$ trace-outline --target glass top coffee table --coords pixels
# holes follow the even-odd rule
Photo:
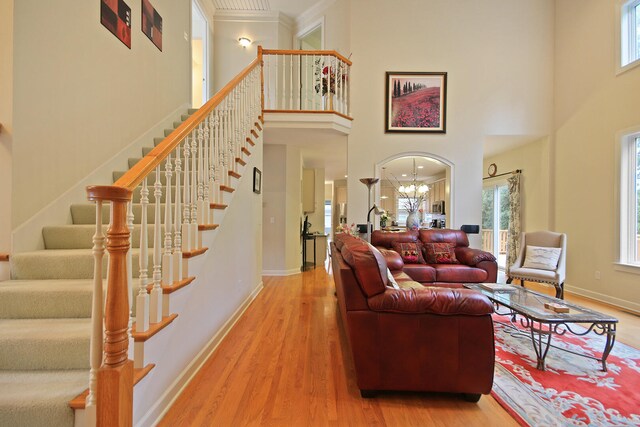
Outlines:
[[[563,335],[568,332],[575,335],[582,336],[592,332],[598,335],[607,336],[601,359],[591,355],[577,353],[564,349],[558,348],[565,351],[602,362],[602,371],[607,371],[606,360],[615,342],[617,319],[611,316],[574,304],[518,286],[498,284],[499,288],[490,290],[485,287],[493,284],[464,284],[466,288],[481,292],[493,302],[496,308],[496,314],[511,316],[512,323],[518,320],[521,326],[528,330],[537,358],[537,368],[545,371],[545,359],[550,346],[553,334]],[[568,312],[557,312],[544,306],[546,304],[556,304],[568,308]],[[586,329],[576,328],[576,324],[583,324]],[[507,312],[499,312],[501,307],[507,308]],[[505,325],[518,329],[513,323]]]

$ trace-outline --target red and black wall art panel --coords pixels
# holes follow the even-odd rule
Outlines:
[[[122,0],[101,0],[101,23],[104,26],[129,48],[131,49],[131,8]]]
[[[142,0],[142,32],[157,46],[160,51],[162,51],[162,18],[151,4],[149,0]]]

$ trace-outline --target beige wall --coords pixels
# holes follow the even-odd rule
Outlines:
[[[12,174],[13,128],[13,6],[13,0],[2,0],[0,4],[0,126],[0,172],[0,201],[0,252],[9,253],[11,249]],[[0,280],[8,279],[9,275],[8,263],[0,263]]]
[[[485,177],[489,165],[495,162],[499,174],[519,169],[523,171],[521,177],[521,225],[522,231],[551,230],[549,216],[550,196],[549,187],[550,167],[549,156],[550,138],[543,138],[499,154],[485,158],[483,162],[483,167]],[[485,186],[501,183],[505,183],[509,176],[503,176],[482,181]]]
[[[214,16],[215,21],[214,34],[214,90],[218,91],[257,57],[257,48],[260,44],[264,48],[273,49],[290,49],[292,41],[291,30],[279,21],[283,18],[275,14],[259,14],[247,16],[234,14],[227,14],[219,12]],[[243,48],[238,43],[238,39],[243,36],[250,38],[253,42],[249,47]]]
[[[299,272],[301,264],[300,227],[301,215],[301,196],[302,162],[299,148],[275,144],[264,145],[263,188],[263,251],[263,273],[267,275],[287,275]]]
[[[189,102],[190,88],[190,46],[183,33],[189,33],[191,5],[189,1],[156,0],[153,4],[163,18],[163,52],[159,51],[140,30],[140,2],[130,2],[132,13],[132,47],[131,51],[99,23],[100,1],[80,2],[69,0],[50,2],[22,0],[15,3],[14,41],[17,48],[14,57],[13,227],[18,226],[59,196],[75,183],[108,159],[180,105]]]
[[[351,0],[337,0],[330,3],[327,7],[319,9],[311,9],[304,13],[296,19],[296,33],[308,29],[319,21],[319,19],[324,18],[324,49],[337,51],[345,56],[349,56],[351,49],[349,24],[351,17]]]
[[[348,179],[349,195],[349,222],[361,223],[365,221],[367,194],[366,189],[357,179],[374,174],[374,166],[399,153],[425,154],[448,162],[453,166],[451,181],[453,212],[447,227],[456,228],[463,224],[480,224],[481,204],[483,142],[486,135],[547,135],[551,133],[553,101],[553,2],[549,0],[522,2],[500,0],[451,2],[402,0],[393,2],[378,0],[351,0],[350,38],[354,65],[352,69],[353,129],[349,139]],[[385,71],[448,71],[447,134],[384,134]]]
[[[567,288],[603,300],[640,310],[640,275],[616,270],[615,263],[618,259],[617,224],[619,211],[617,201],[615,159],[618,154],[616,133],[627,128],[640,125],[640,67],[616,76],[615,34],[617,30],[613,1],[587,0],[559,0],[556,4],[556,47],[555,62],[556,126],[554,152],[555,158],[555,230],[568,233],[567,272]],[[601,278],[595,279],[598,270]]]
[[[325,174],[325,169],[318,168],[314,169],[315,173],[315,179],[314,183],[315,187],[314,193],[315,197],[314,204],[315,209],[313,213],[309,213],[309,220],[312,225],[310,231],[324,233],[324,218]]]

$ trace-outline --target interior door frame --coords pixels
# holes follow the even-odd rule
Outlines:
[[[294,49],[299,49],[301,51],[300,42],[305,36],[319,28],[321,29],[321,35],[320,39],[321,43],[320,50],[324,50],[325,46],[325,17],[321,15],[321,17],[311,22],[296,33],[293,38],[293,43]]]

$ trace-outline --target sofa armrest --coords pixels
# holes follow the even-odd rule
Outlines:
[[[403,269],[404,263],[402,258],[399,253],[391,249],[386,248],[378,245],[377,249],[381,252],[384,257],[388,267],[390,271],[398,271]]]
[[[370,310],[378,312],[407,313],[415,314],[426,313],[442,315],[485,315],[493,313],[493,306],[487,297],[478,292],[466,289],[433,288],[427,286],[423,289],[413,289],[395,290],[387,289],[385,292],[369,298],[368,303]]]
[[[460,263],[471,266],[475,266],[483,261],[497,261],[493,254],[482,250],[466,247],[455,247],[455,253],[456,257]]]

